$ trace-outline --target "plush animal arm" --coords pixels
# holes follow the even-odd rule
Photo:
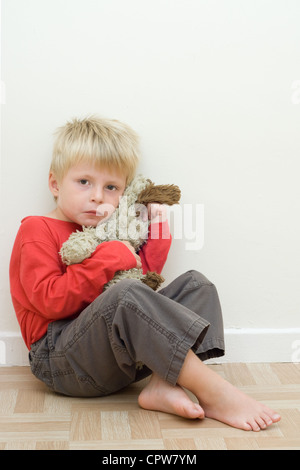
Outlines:
[[[115,210],[111,217],[96,227],[83,227],[83,231],[77,231],[71,234],[69,238],[62,246],[60,253],[63,262],[68,265],[79,263],[90,256],[99,244],[105,241],[118,240],[126,240],[130,242],[136,251],[147,241],[149,222],[147,217],[143,217],[142,210],[146,210],[145,206],[149,203],[156,203],[172,205],[178,203],[180,199],[180,189],[174,185],[154,185],[151,180],[147,179],[141,175],[137,175],[127,187],[120,201],[119,207]],[[164,280],[158,273],[152,272],[148,272],[144,275],[141,269],[134,268],[129,270],[117,272],[112,280],[104,286],[104,290],[122,279],[128,278],[139,279],[153,289],[156,290]]]
[[[149,183],[145,188],[138,196],[137,201],[138,204],[146,205],[149,203],[156,203],[169,205],[173,205],[179,203],[181,195],[181,192],[178,186],[174,185],[156,185],[150,181]]]

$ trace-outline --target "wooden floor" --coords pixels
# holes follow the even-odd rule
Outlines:
[[[280,413],[283,420],[267,429],[258,433],[237,430],[211,419],[198,420],[192,421],[159,412],[152,412],[140,409],[137,403],[137,397],[144,383],[140,382],[129,387],[124,391],[109,397],[93,399],[71,398],[62,396],[49,392],[43,384],[34,378],[28,367],[0,367],[0,449],[42,449],[83,449],[128,450],[132,449],[155,450],[168,449],[172,450],[221,449],[300,449],[300,364],[290,363],[280,364],[226,364],[209,366],[235,385],[256,399],[263,402]]]

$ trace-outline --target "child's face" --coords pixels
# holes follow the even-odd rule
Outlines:
[[[57,199],[57,207],[55,211],[55,217],[59,219],[76,223],[80,225],[91,226],[95,226],[106,216],[108,211],[110,216],[114,209],[118,207],[119,203],[119,199],[122,195],[126,186],[126,177],[117,171],[109,170],[104,168],[100,170],[89,164],[83,163],[74,166],[70,168],[62,180],[58,182],[54,175],[50,173],[49,180],[49,186],[52,193]],[[107,205],[102,208],[106,212],[101,213],[101,204]]]

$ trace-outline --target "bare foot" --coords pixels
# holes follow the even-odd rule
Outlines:
[[[233,427],[245,430],[259,431],[266,428],[281,419],[279,414],[261,403],[246,395],[221,377],[200,361],[198,357],[191,351],[189,351],[178,378],[178,383],[195,394],[204,410],[206,416],[220,421]]]
[[[145,409],[165,412],[177,415],[185,418],[194,419],[200,419],[204,418],[204,412],[200,405],[193,402],[179,385],[173,386],[168,383],[155,374],[152,374],[150,381],[140,394],[138,400],[140,406]]]
[[[242,392],[229,383],[225,381],[224,382],[221,389],[219,389],[217,393],[212,393],[209,399],[200,401],[201,404],[205,412],[205,416],[211,418],[218,420],[233,427],[248,431],[259,431],[265,429],[274,423],[280,421],[280,416],[273,410],[261,403],[255,400]]]

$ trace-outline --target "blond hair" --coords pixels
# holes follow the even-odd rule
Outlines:
[[[127,125],[119,121],[101,118],[94,116],[81,119],[75,118],[56,130],[56,139],[54,143],[52,159],[50,171],[54,173],[57,178],[61,180],[69,169],[76,164],[83,162],[87,162],[94,165],[99,168],[105,168],[117,170],[126,176],[127,183],[130,183],[135,174],[139,159],[139,143],[137,134]]]

